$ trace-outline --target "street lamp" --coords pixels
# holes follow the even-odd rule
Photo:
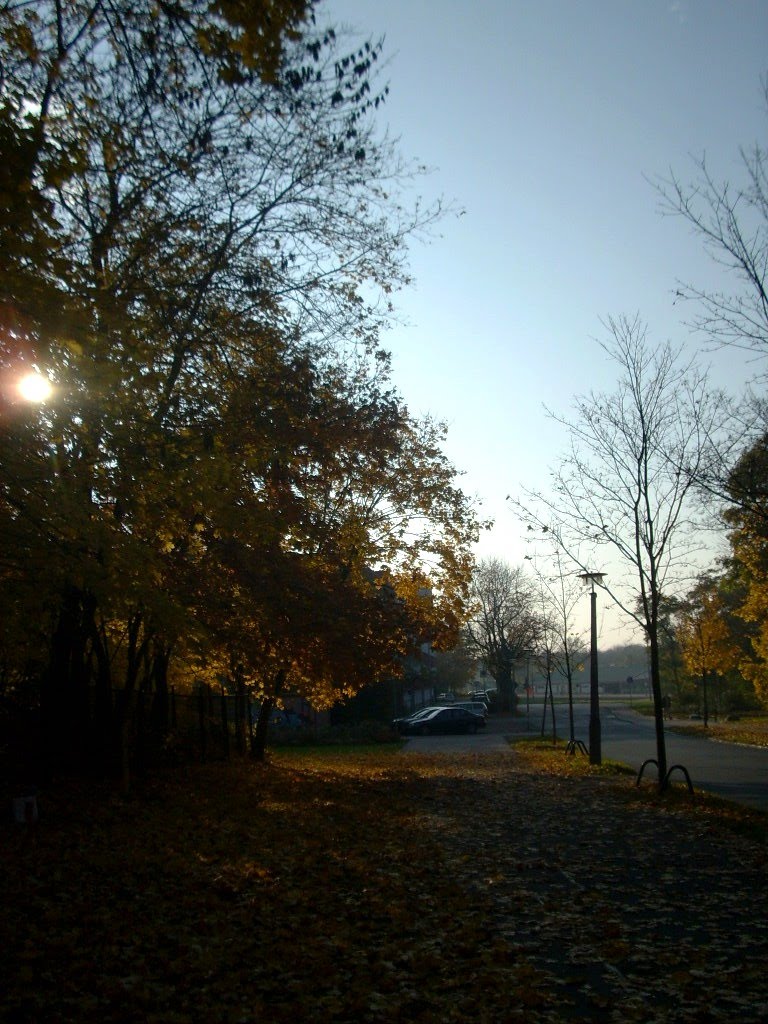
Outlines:
[[[601,750],[601,728],[599,712],[598,671],[597,640],[596,596],[595,584],[601,584],[605,574],[588,572],[579,575],[586,585],[590,586],[591,616],[590,675],[590,709],[589,732],[589,755],[591,764],[601,765],[602,761]]]

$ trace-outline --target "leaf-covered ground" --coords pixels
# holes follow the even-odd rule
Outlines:
[[[671,723],[675,731],[681,732],[703,738],[757,746],[768,746],[768,719],[764,716],[747,716],[737,721],[720,721],[710,720],[705,728],[702,722],[678,721]]]
[[[337,1022],[499,1022],[528,1021],[756,1022],[768,1019],[766,847],[758,837],[739,834],[710,807],[636,798],[632,780],[582,775],[575,760],[527,753],[452,758],[401,753],[322,755],[298,751],[276,755],[268,765],[207,765],[156,784],[140,798],[126,801],[97,786],[61,785],[41,794],[38,826],[2,825],[3,912],[1,938],[5,977],[0,995],[3,1019],[16,1022]]]

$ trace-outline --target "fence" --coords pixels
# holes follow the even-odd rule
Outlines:
[[[84,770],[97,773],[143,775],[163,759],[213,761],[250,753],[259,706],[244,693],[232,694],[202,684],[192,693],[140,691],[127,695],[122,689],[104,693],[90,687],[77,707],[70,705],[53,710],[37,707],[18,708],[6,703],[0,706],[0,782],[3,788],[23,782],[42,781],[62,770]]]
[[[254,726],[258,713],[258,706],[245,694],[227,694],[222,688],[217,694],[211,686],[200,686],[194,694],[177,694],[171,689],[169,697],[168,736],[171,743],[180,744],[201,760],[227,759],[233,752],[244,754],[250,752]]]

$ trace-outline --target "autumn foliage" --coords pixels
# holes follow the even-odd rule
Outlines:
[[[742,598],[737,608],[738,617],[746,624],[748,646],[741,659],[741,667],[744,674],[752,683],[763,704],[768,705],[768,496],[766,488],[768,480],[767,439],[764,435],[740,458],[729,479],[729,491],[732,503],[725,517],[732,530],[730,537],[733,561],[730,583]]]
[[[149,694],[161,709],[170,690],[206,683],[247,688],[268,708],[288,690],[321,707],[398,672],[405,656],[423,642],[449,642],[462,616],[478,521],[441,449],[444,427],[412,416],[390,382],[389,361],[378,340],[392,310],[390,294],[407,282],[405,245],[441,212],[404,200],[409,171],[374,121],[388,88],[377,83],[378,44],[342,45],[333,29],[318,27],[311,3],[283,0],[255,3],[147,3],[5,5],[0,20],[3,160],[0,211],[0,541],[0,675],[3,696],[14,705],[41,707],[47,753],[54,764],[82,760],[102,768],[128,770],[138,694]],[[33,367],[53,383],[53,398],[38,409],[21,400],[15,385]]]

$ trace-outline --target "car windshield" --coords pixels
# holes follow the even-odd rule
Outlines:
[[[409,716],[410,719],[413,720],[428,716],[437,710],[441,709],[433,706],[431,707],[423,708]]]

